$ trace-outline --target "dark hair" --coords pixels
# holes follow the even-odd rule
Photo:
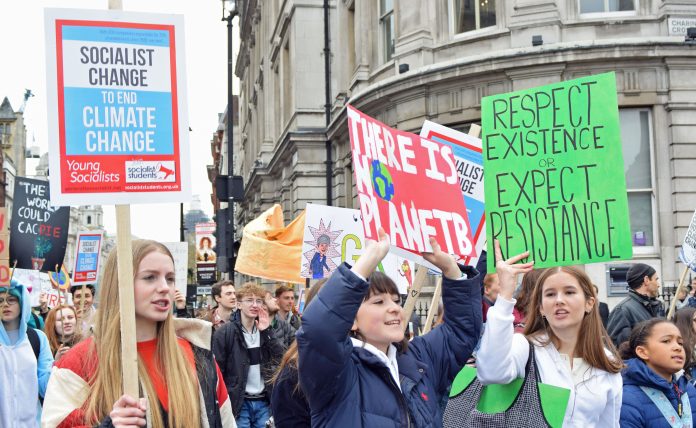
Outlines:
[[[690,307],[685,307],[675,312],[674,319],[674,323],[680,331],[683,339],[683,344],[686,354],[686,361],[684,369],[690,374],[692,367],[696,366],[696,361],[694,361],[694,354],[693,350],[696,345],[696,333],[694,330],[693,323],[694,314],[696,314],[696,308]]]
[[[363,302],[367,300],[374,295],[386,293],[385,294],[400,296],[398,288],[393,280],[385,274],[379,271],[375,271],[369,278],[369,287],[368,291],[365,295]],[[407,350],[408,340],[405,334],[403,341],[395,344],[399,352],[404,352]],[[350,330],[350,336],[362,341],[367,342],[359,330],[354,331]]]
[[[539,278],[545,269],[541,268],[542,269],[535,269],[523,275],[520,287],[516,299],[515,308],[520,312],[525,315],[529,312],[528,308],[534,288],[537,283]]]
[[[662,318],[653,318],[641,322],[635,325],[630,334],[629,339],[621,344],[619,350],[622,359],[640,358],[635,351],[637,347],[646,345],[648,338],[651,336],[655,326],[662,323],[675,324],[672,322]],[[687,356],[688,358],[691,354],[689,352]]]
[[[70,287],[70,294],[74,296],[75,291],[80,290],[82,289],[83,285],[74,285]],[[95,286],[92,284],[86,284],[83,286],[90,290],[93,296],[95,295]]]
[[[293,287],[283,283],[278,283],[278,285],[276,289],[275,290],[275,297],[278,298],[284,293],[290,291],[292,291],[294,295],[294,291]]]
[[[234,282],[231,280],[222,280],[212,285],[211,292],[214,301],[216,296],[217,297],[221,297],[222,289],[222,287],[227,286],[234,286]]]

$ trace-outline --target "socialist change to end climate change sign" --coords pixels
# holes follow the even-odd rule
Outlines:
[[[189,180],[186,94],[183,25],[182,16],[125,12],[60,9],[45,9],[46,32],[49,139],[52,202],[57,205],[120,204],[149,202],[174,202],[187,200],[190,193]]]
[[[482,98],[482,118],[486,216],[488,251],[492,255],[494,238],[499,240],[504,259],[527,250],[536,268],[628,259],[632,258],[632,249],[615,80],[614,73],[606,73],[529,89]],[[493,271],[495,260],[492,256],[488,260],[488,270]]]

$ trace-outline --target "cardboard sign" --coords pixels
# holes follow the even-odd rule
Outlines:
[[[52,200],[55,205],[119,204],[186,201],[190,199],[187,113],[183,21],[181,16],[125,12],[60,9],[45,9],[49,135],[53,135],[49,149]]]
[[[499,240],[504,259],[528,250],[537,268],[629,259],[633,257],[617,103],[615,76],[612,72],[550,85],[482,98],[482,121],[488,251],[492,255],[494,238]],[[493,272],[495,260],[492,256],[488,260],[488,270]]]
[[[183,295],[187,295],[187,280],[189,249],[187,242],[165,242],[164,244],[169,250],[174,258],[175,274],[175,279],[176,289],[180,291]]]
[[[70,212],[70,207],[56,207],[51,205],[48,182],[16,176],[15,183],[13,209],[11,221],[10,260],[11,265],[17,260],[17,268],[38,270],[46,272],[59,270],[62,265],[66,250]]]
[[[7,211],[5,207],[0,207],[0,287],[9,287],[10,284],[11,274],[9,262],[9,235],[7,221]]]
[[[679,252],[679,258],[687,267],[696,273],[696,211],[693,216],[686,234],[681,248]]]
[[[73,285],[92,284],[97,281],[101,256],[101,247],[103,231],[82,231],[78,233],[77,240],[76,251],[74,259],[73,276]]]
[[[31,306],[36,307],[40,305],[40,295],[42,292],[47,295],[48,307],[52,308],[61,304],[72,304],[72,297],[70,293],[60,289],[52,284],[48,273],[25,269],[14,269],[13,279],[17,281],[26,287],[30,297]]]
[[[397,254],[422,264],[426,264],[418,254],[430,250],[429,237],[436,237],[443,251],[463,257],[476,255],[466,210],[459,186],[455,160],[450,146],[425,139],[413,134],[393,129],[348,105],[348,123],[353,156],[353,168],[365,235],[368,239],[376,239],[378,227],[382,227],[389,236]]]
[[[484,184],[482,148],[481,139],[426,120],[421,130],[420,136],[427,139],[449,145],[452,149],[454,155],[460,188],[465,202],[468,217],[472,230],[476,256],[464,258],[463,263],[475,266],[478,261],[478,257],[485,248],[486,241]]]
[[[300,269],[302,277],[315,279],[328,278],[335,269],[343,262],[354,264],[362,253],[366,245],[360,211],[352,209],[327,206],[316,204],[307,204],[306,208],[305,229],[303,243],[303,256]],[[388,275],[396,284],[400,294],[406,294],[413,281],[414,263],[402,257],[389,253],[378,266],[378,270]]]

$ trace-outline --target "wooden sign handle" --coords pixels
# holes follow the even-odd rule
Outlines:
[[[403,320],[407,326],[424,283],[427,279],[427,274],[428,268],[418,265],[416,271],[415,279],[411,287],[408,291],[408,295],[403,310]]]
[[[688,265],[684,270],[677,288],[673,299],[670,305],[670,307],[669,311],[667,315],[667,319],[671,319],[674,313],[676,308],[677,296],[678,296],[680,291],[684,288],[684,282],[689,269]]]
[[[117,246],[118,276],[121,340],[123,392],[135,398],[139,397],[139,388],[135,321],[133,273],[133,260],[131,238],[130,205],[116,205],[116,226],[117,232],[116,236]],[[110,302],[102,302],[103,305]]]
[[[442,277],[440,276],[437,280],[435,289],[427,317],[422,331],[422,335],[428,333],[432,328],[435,314],[439,305],[442,289]]]

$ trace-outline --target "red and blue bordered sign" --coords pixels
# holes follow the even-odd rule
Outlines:
[[[51,199],[53,204],[69,205],[171,202],[186,200],[190,191],[188,172],[188,156],[181,156],[188,148],[183,51],[178,48],[183,45],[183,21],[180,16],[107,11],[46,9],[47,46],[55,46],[48,54],[49,130],[56,138],[50,149],[50,169],[59,173],[51,175]]]

